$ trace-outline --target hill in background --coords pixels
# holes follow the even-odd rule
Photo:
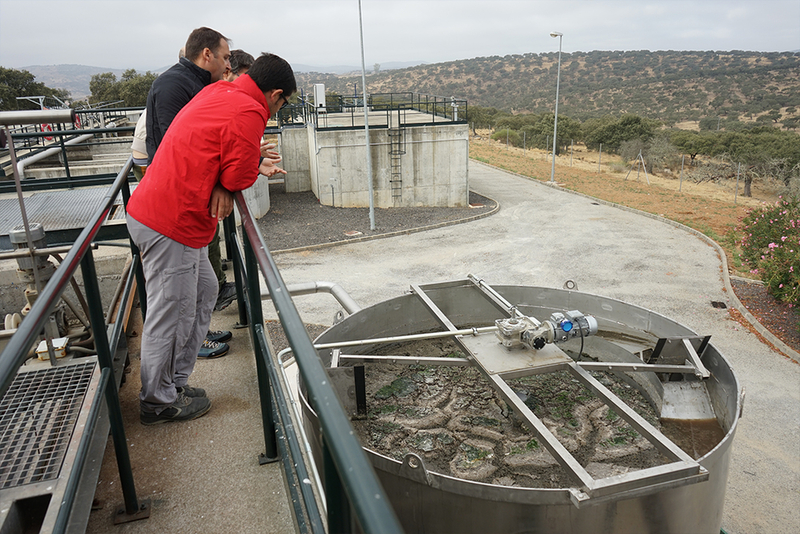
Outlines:
[[[800,55],[793,53],[728,52],[630,51],[595,51],[562,54],[559,112],[579,120],[611,114],[632,113],[672,124],[709,117],[748,120],[770,113],[779,115],[770,118],[774,123],[789,118],[800,118]],[[368,93],[409,91],[447,97],[454,96],[468,99],[470,105],[493,107],[514,113],[552,113],[555,99],[558,53],[535,54],[484,57],[420,66],[367,75]],[[298,75],[299,85],[307,90],[315,83],[325,83],[326,90],[342,94],[353,94],[354,83],[360,88],[360,76],[311,73]]]
[[[771,53],[736,51],[594,51],[562,54],[559,113],[580,120],[612,114],[630,113],[663,121],[669,125],[711,117],[746,122],[759,119],[796,128],[800,122],[800,54],[795,52]],[[413,92],[438,96],[466,98],[472,106],[492,107],[515,113],[552,113],[554,104],[558,53],[531,54],[494,56],[391,69],[403,64],[386,64],[376,73],[373,66],[368,67],[367,85],[369,93],[396,92]],[[89,82],[93,74],[112,72],[119,78],[124,70],[79,65],[25,66],[47,87],[68,89],[76,100],[89,95]],[[355,67],[326,68],[340,73],[302,72],[316,67],[296,65],[297,84],[309,94],[314,83],[324,83],[328,92],[348,95],[361,88],[361,72],[351,72]],[[162,72],[167,66],[152,72]]]
[[[37,82],[43,83],[48,87],[56,89],[65,89],[71,93],[73,99],[79,100],[88,97],[91,93],[89,85],[92,76],[96,74],[111,72],[119,79],[126,69],[118,69],[72,64],[63,64],[59,65],[35,65],[24,67],[17,70],[26,70],[35,76]],[[299,73],[306,72],[324,72],[339,75],[347,74],[360,76],[361,67],[348,65],[321,67],[306,65],[295,65],[294,70]],[[418,61],[412,62],[397,62],[382,64],[380,69],[385,71],[419,65],[424,62]],[[162,73],[172,65],[168,65],[151,71],[155,73]],[[368,67],[370,72],[374,72],[374,65]],[[143,74],[147,71],[136,71]]]

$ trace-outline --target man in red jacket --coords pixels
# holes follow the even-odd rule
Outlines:
[[[210,322],[217,295],[218,285],[206,251],[219,222],[233,210],[233,192],[249,188],[257,179],[256,169],[268,177],[280,171],[269,158],[260,163],[263,132],[271,113],[276,113],[297,89],[293,71],[286,61],[272,54],[261,54],[247,73],[233,82],[220,81],[203,89],[177,115],[167,131],[143,179],[132,195],[127,207],[127,223],[131,237],[141,251],[147,291],[147,315],[141,339],[141,367],[140,420],[144,424],[189,420],[206,414],[212,405],[203,389],[189,386],[188,381]]]

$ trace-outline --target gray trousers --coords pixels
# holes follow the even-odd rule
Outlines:
[[[185,386],[196,362],[197,356],[210,324],[212,311],[217,299],[218,283],[208,258],[207,247],[196,249],[181,244],[147,227],[128,215],[127,224],[131,238],[140,250],[146,283],[147,301],[146,318],[141,339],[141,379],[140,408],[145,411],[159,413],[171,405],[177,398],[176,387]]]

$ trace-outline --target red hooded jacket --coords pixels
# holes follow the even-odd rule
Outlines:
[[[127,206],[128,214],[149,228],[189,247],[201,248],[209,244],[217,227],[217,220],[208,213],[212,188],[218,183],[231,192],[247,189],[257,180],[260,157],[260,144],[270,113],[264,94],[246,73],[232,82],[219,81],[204,88],[179,112],[167,131],[145,176],[135,189]]]

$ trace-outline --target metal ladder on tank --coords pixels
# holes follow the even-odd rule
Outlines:
[[[404,129],[401,118],[401,110],[398,108],[396,118],[389,111],[388,132],[390,143],[390,184],[393,202],[398,203],[402,200],[402,156],[406,154],[404,136]]]

